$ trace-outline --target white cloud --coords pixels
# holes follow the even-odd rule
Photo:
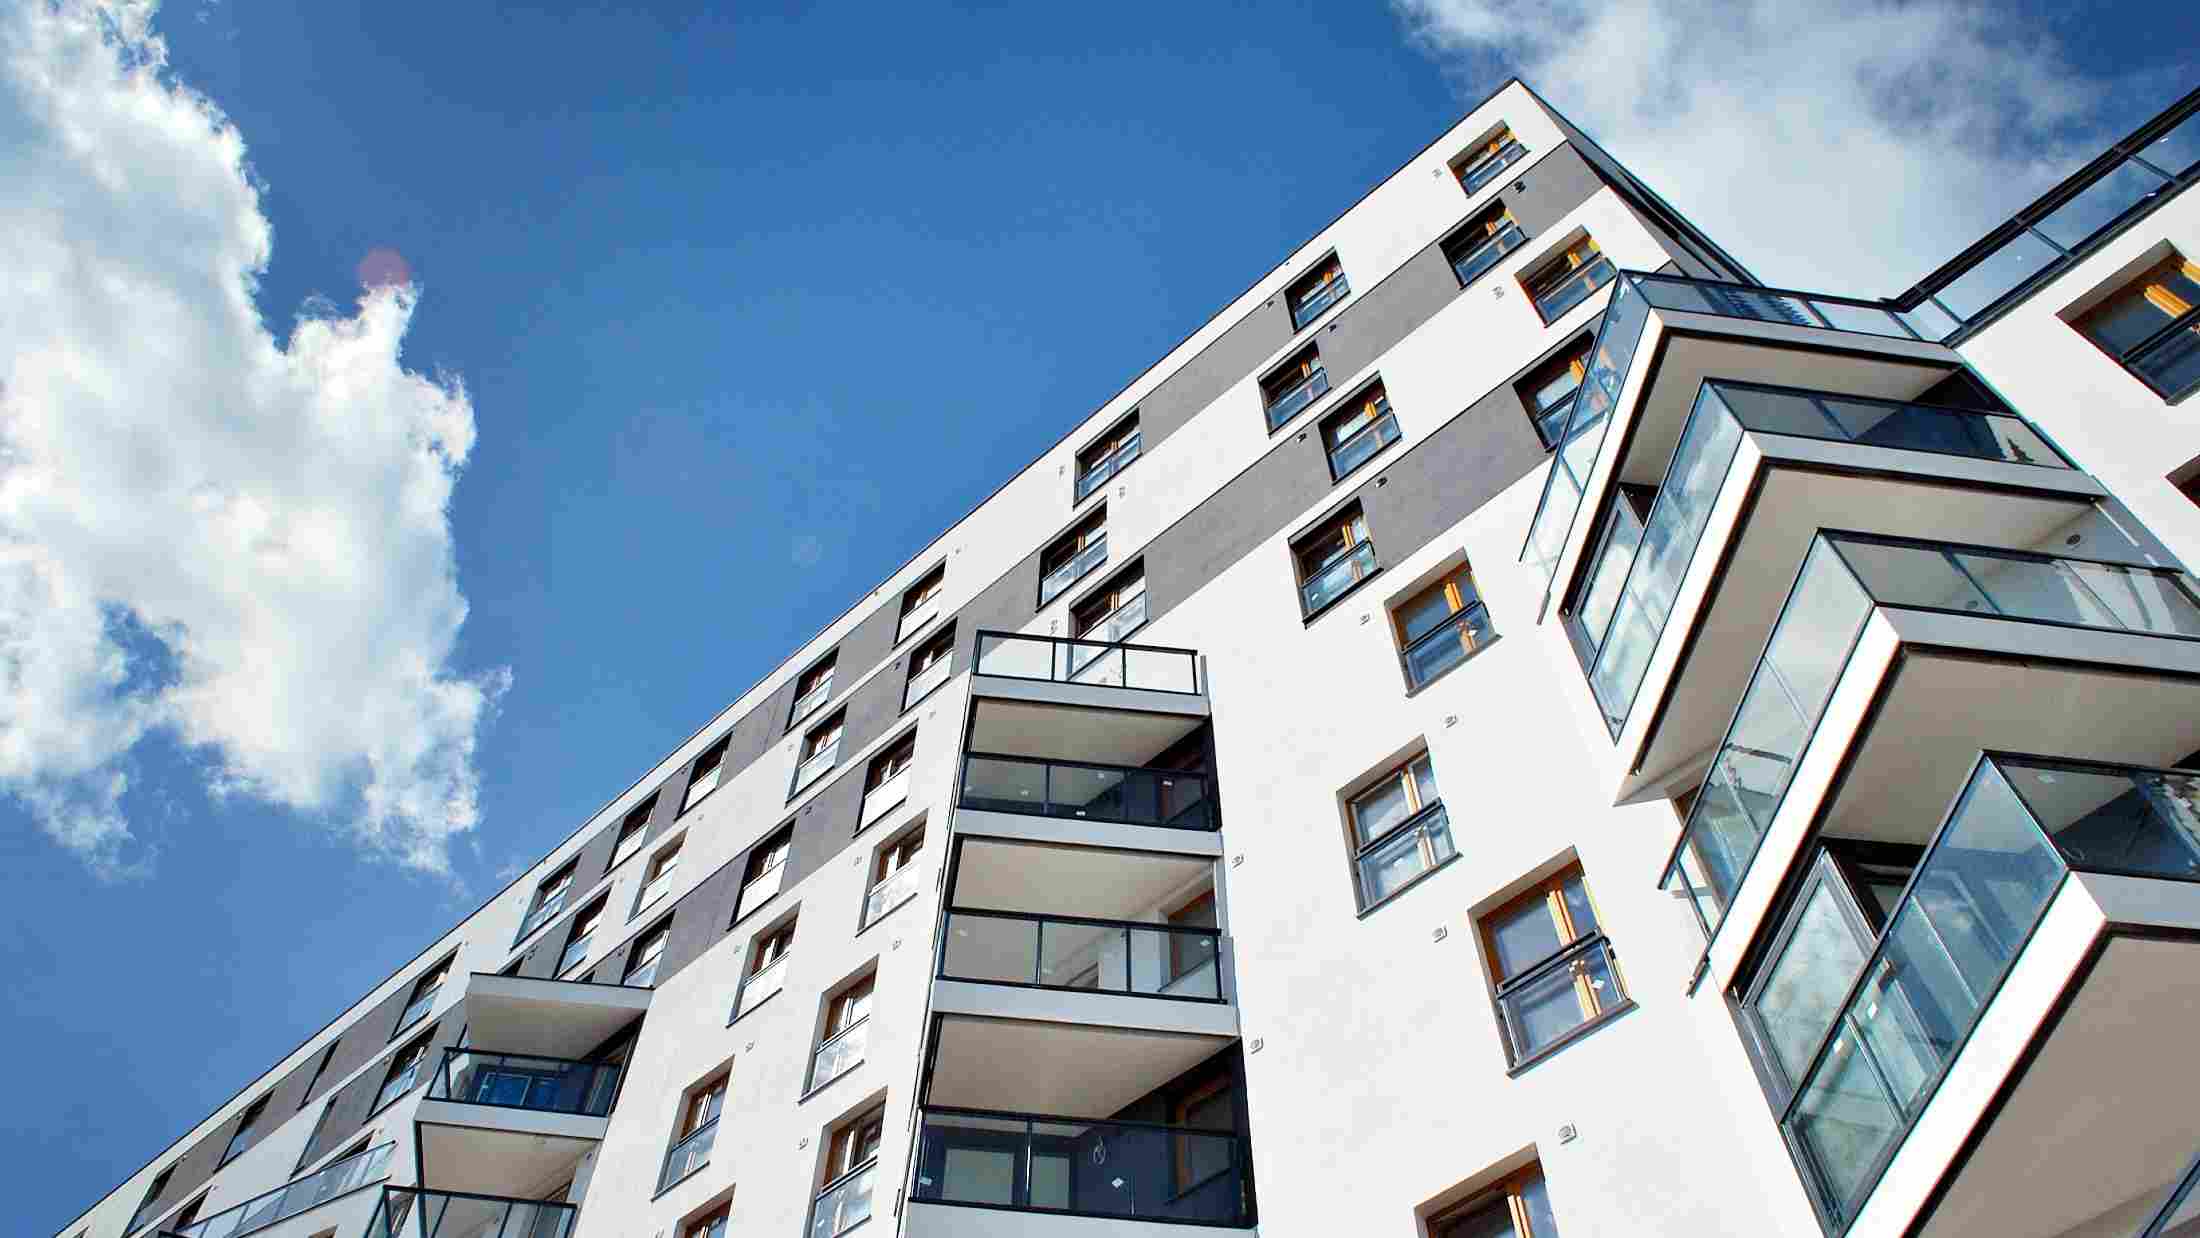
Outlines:
[[[1514,71],[1768,283],[1877,297],[1897,294],[2185,90],[2190,63],[2162,65],[2152,72],[2101,81],[2072,66],[2045,23],[1954,0],[1593,0],[1393,0],[1409,33],[1478,97]]]
[[[103,876],[129,875],[151,859],[123,810],[131,779],[146,780],[142,743],[167,738],[186,751],[211,793],[267,802],[355,836],[369,851],[427,871],[446,872],[448,842],[478,821],[475,738],[509,675],[461,675],[450,664],[466,604],[458,589],[446,507],[475,435],[471,407],[459,383],[406,371],[398,355],[416,300],[411,285],[380,285],[348,312],[304,316],[281,341],[259,319],[252,296],[273,244],[238,134],[210,101],[167,79],[151,0],[0,0],[0,267],[10,275],[0,306],[0,787]]]

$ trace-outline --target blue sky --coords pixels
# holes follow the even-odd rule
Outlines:
[[[520,6],[116,0],[127,37],[163,36],[169,75],[219,105],[260,189],[254,203],[219,135],[183,125],[140,147],[110,84],[86,68],[30,122],[5,121],[35,55],[83,65],[86,44],[46,32],[45,0],[1,0],[0,171],[57,190],[24,227],[23,262],[95,261],[132,292],[107,302],[52,284],[44,332],[0,316],[0,355],[76,361],[1,371],[16,463],[0,460],[0,526],[26,556],[0,555],[0,713],[0,751],[0,962],[15,979],[0,1041],[19,1066],[0,1141],[32,1229],[54,1229],[488,895],[924,543],[1518,67],[1770,280],[1890,293],[2195,81],[2193,12],[1989,22],[1958,6],[1748,5],[1745,14],[1569,11],[1498,24],[1468,0],[1357,6],[874,6],[865,10],[700,5]],[[241,308],[189,256],[253,252],[264,216],[273,254]],[[228,348],[292,365],[281,397],[234,379]],[[1662,46],[1665,77],[1601,71],[1613,48]],[[410,271],[419,298],[359,300],[362,271]],[[160,491],[191,473],[175,510],[206,513],[213,533],[173,532]],[[1796,135],[1843,150],[1848,169],[1802,166]],[[103,142],[134,175],[126,198],[94,174]],[[1892,188],[1867,202],[1844,195],[1862,163]],[[107,325],[126,310],[176,348]],[[1856,262],[1898,223],[1909,247]],[[356,620],[367,651],[326,635]],[[58,117],[99,117],[68,143]],[[89,364],[118,380],[68,387]],[[1677,37],[1715,19],[1721,39]],[[298,500],[316,482],[341,502]]]

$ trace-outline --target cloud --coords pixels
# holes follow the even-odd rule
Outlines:
[[[464,615],[446,509],[476,432],[464,387],[404,369],[399,353],[418,295],[410,283],[377,282],[348,310],[303,314],[283,340],[262,324],[252,297],[273,245],[240,135],[210,101],[169,79],[150,0],[0,0],[0,248],[10,287],[0,305],[0,784],[52,838],[108,878],[142,872],[153,857],[132,831],[124,795],[159,778],[198,777],[211,795],[273,804],[416,869],[447,872],[448,843],[478,822],[475,740],[509,675],[454,671],[452,652]],[[153,761],[154,740],[189,757]]]
[[[1769,284],[1883,297],[1908,287],[2187,88],[2191,58],[2105,80],[2076,68],[2046,23],[1954,0],[1670,0],[1537,0],[1393,0],[1407,33],[1477,97],[1514,71]]]

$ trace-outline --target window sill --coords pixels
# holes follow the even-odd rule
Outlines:
[[[1436,875],[1461,858],[1456,850],[1453,855],[1427,869],[1381,899],[1361,909],[1357,914],[1357,918],[1364,919],[1378,911],[1391,905],[1418,886]]]
[[[1342,603],[1356,594],[1370,582],[1378,578],[1385,569],[1380,563],[1352,585],[1313,611],[1303,613],[1303,624],[1309,626],[1324,615],[1338,608]]]
[[[836,1083],[861,1067],[866,1059],[860,1059],[824,1081],[814,1085],[797,1097],[797,1104],[800,1105],[830,1088]]]
[[[710,1163],[707,1159],[701,1163],[691,1167],[688,1171],[675,1180],[660,1187],[651,1197],[651,1202],[655,1202],[693,1177],[703,1169],[708,1167]]]
[[[1512,1065],[1507,1071],[1508,1078],[1516,1078],[1603,1027],[1635,1009],[1637,1004],[1628,997],[1619,1005],[1579,1025],[1536,1053]]]
[[[1405,694],[1406,699],[1413,699],[1422,692],[1432,687],[1479,657],[1502,638],[1502,633],[1492,633],[1489,639],[1481,644],[1470,654],[1432,678],[1417,685],[1410,684]]]

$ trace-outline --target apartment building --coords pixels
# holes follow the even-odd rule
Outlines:
[[[2149,1235],[2188,1232],[2200,1091],[2179,1050],[2200,1030],[2200,772],[2200,547],[2200,137],[2197,90],[1909,291],[1878,301],[1766,288],[1521,82],[1510,82],[1437,138],[610,802],[539,863],[58,1232],[58,1238],[723,1238],[734,1235],[1164,1238],[1190,1226],[1269,1235]]]

